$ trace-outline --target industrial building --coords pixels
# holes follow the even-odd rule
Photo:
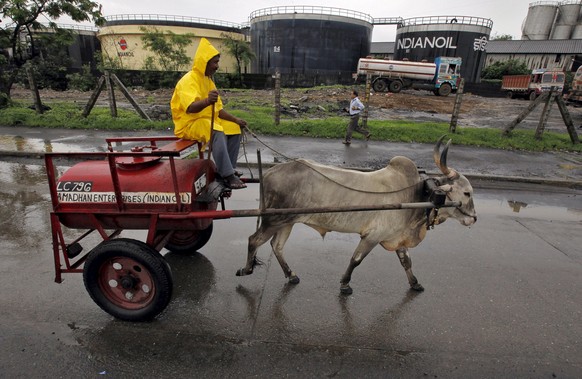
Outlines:
[[[463,59],[461,75],[469,82],[478,83],[483,68],[496,62],[511,59],[523,60],[531,68],[559,68],[574,72],[582,63],[582,0],[568,1],[540,1],[529,4],[527,16],[522,25],[521,40],[490,41],[493,21],[485,18],[455,15],[422,17],[404,19],[400,17],[374,18],[365,13],[338,8],[309,6],[283,6],[260,9],[251,13],[246,23],[238,24],[216,20],[180,16],[148,15],[143,14],[106,16],[107,23],[94,34],[99,41],[87,43],[87,32],[83,32],[83,54],[76,61],[91,59],[91,49],[100,49],[105,61],[117,61],[117,67],[133,70],[143,69],[146,58],[153,54],[143,47],[144,28],[155,28],[159,31],[195,35],[185,54],[193,56],[200,38],[205,37],[220,50],[224,51],[223,41],[225,33],[234,38],[249,41],[256,58],[243,72],[269,76],[278,71],[284,75],[318,78],[311,83],[317,84],[325,82],[321,77],[327,76],[330,82],[346,82],[357,67],[358,58],[369,55],[399,60],[432,61],[437,56],[457,56]],[[371,42],[373,28],[378,25],[395,25],[397,33],[395,42]],[[235,72],[234,57],[223,53],[220,72],[227,73]],[[181,70],[189,70],[191,65],[184,65]]]

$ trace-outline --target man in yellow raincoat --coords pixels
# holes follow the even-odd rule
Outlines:
[[[246,184],[237,177],[241,174],[235,170],[240,144],[241,127],[248,125],[245,120],[236,117],[225,111],[215,84],[211,78],[219,67],[220,53],[207,39],[202,38],[195,54],[192,70],[183,76],[176,85],[171,101],[172,117],[175,125],[174,134],[179,138],[199,141],[206,145],[212,137],[212,154],[217,167],[218,174],[223,178],[227,186],[233,189],[245,188]],[[213,126],[210,120],[214,117]],[[211,124],[214,129],[211,133]]]

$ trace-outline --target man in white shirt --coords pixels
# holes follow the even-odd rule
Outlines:
[[[371,133],[367,130],[363,128],[359,125],[359,116],[360,112],[364,109],[363,103],[359,100],[357,91],[353,90],[351,95],[350,108],[349,106],[350,121],[347,127],[346,137],[342,144],[350,145],[353,132],[355,131],[360,133],[364,135],[367,141],[371,137]]]

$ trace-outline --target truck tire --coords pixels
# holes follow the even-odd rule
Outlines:
[[[443,83],[438,90],[439,96],[447,97],[452,91],[452,89],[451,85],[447,83]]]
[[[375,92],[385,92],[388,88],[388,83],[385,79],[381,78],[377,78],[372,84],[372,88],[373,88]]]
[[[530,101],[534,101],[537,97],[537,95],[535,91],[533,91],[529,93],[528,98]]]
[[[399,80],[393,80],[395,81],[391,81],[389,85],[389,91],[393,93],[399,93],[402,89],[403,85],[402,84]]]
[[[514,93],[511,91],[507,91],[506,94],[506,98],[511,99],[515,98],[514,97]]]

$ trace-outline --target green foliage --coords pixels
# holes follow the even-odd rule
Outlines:
[[[501,129],[477,128],[458,128],[456,133],[450,133],[448,123],[398,121],[394,120],[369,120],[368,127],[373,135],[372,139],[378,141],[426,143],[432,144],[442,135],[446,133],[455,145],[463,145],[513,150],[540,151],[573,151],[582,152],[582,144],[572,145],[568,133],[558,133],[546,131],[540,141],[534,139],[535,131],[515,129],[509,136],[503,136]],[[118,118],[111,118],[108,107],[95,107],[88,118],[81,117],[82,107],[68,103],[50,103],[51,110],[40,115],[21,102],[0,112],[0,125],[12,126],[23,125],[35,127],[123,130],[165,130],[174,128],[172,121],[149,121],[141,119],[133,110],[118,109]],[[268,135],[284,135],[320,138],[340,139],[344,137],[348,121],[347,117],[332,117],[316,119],[300,118],[282,118],[279,126],[274,124],[274,107],[270,104],[258,104],[252,99],[229,101],[227,106],[229,113],[246,120],[252,133]],[[361,138],[358,134],[353,138]]]
[[[483,70],[481,77],[484,79],[501,79],[505,75],[523,75],[531,73],[531,71],[528,67],[524,61],[516,59],[508,59],[510,60],[496,62],[490,65]]]
[[[242,67],[250,63],[255,57],[250,45],[248,42],[235,38],[232,34],[228,33],[222,33],[221,36],[223,39],[223,43],[228,53],[234,57],[236,61],[236,79],[239,83],[239,85],[242,84]]]
[[[50,40],[59,40],[63,35],[54,21],[66,15],[75,22],[92,21],[97,25],[102,25],[105,21],[101,13],[101,6],[97,3],[90,0],[45,0],[41,1],[21,0],[0,0],[0,6],[3,21],[0,25],[0,56],[3,49],[11,49],[12,55],[0,63],[0,91],[4,94],[4,98],[9,97],[12,85],[20,69],[26,62],[39,57],[46,59],[54,52],[49,50],[43,57],[42,49],[38,48],[39,39],[43,38],[39,32],[48,29],[39,22],[49,20],[49,28],[51,33],[46,33],[46,38]],[[45,47],[48,42],[44,40]]]
[[[83,65],[81,73],[77,73],[69,74],[66,76],[68,83],[68,88],[77,90],[82,91],[89,91],[95,88],[97,82],[97,78],[92,74],[91,70],[90,65],[86,64],[87,65]]]
[[[509,34],[505,34],[499,35],[495,34],[491,39],[491,40],[496,41],[504,41],[513,40],[513,36]]]
[[[144,68],[149,70],[160,69],[163,71],[179,71],[191,62],[191,58],[186,53],[186,47],[192,43],[192,39],[196,36],[192,33],[179,35],[169,31],[163,32],[154,27],[139,27],[144,34],[141,38],[145,49],[150,51],[155,55],[147,58],[144,62]]]

